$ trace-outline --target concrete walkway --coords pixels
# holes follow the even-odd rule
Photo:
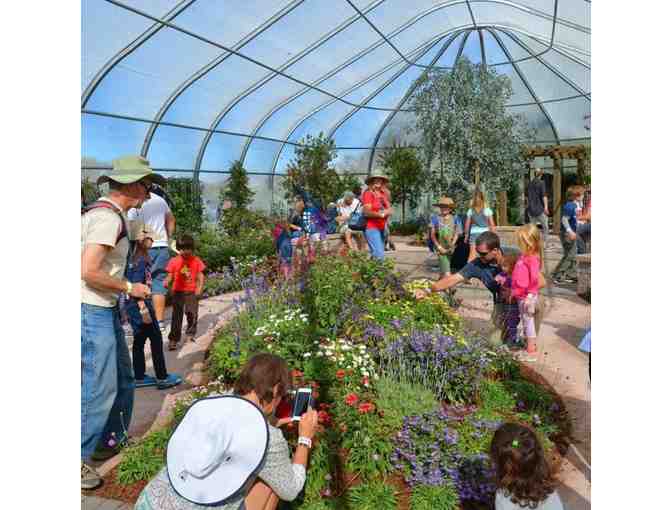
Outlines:
[[[590,432],[591,398],[587,355],[576,349],[590,323],[590,305],[576,295],[576,285],[555,286],[547,275],[548,288],[542,291],[546,298],[545,316],[539,333],[538,346],[541,355],[536,363],[529,365],[549,382],[563,399],[572,421],[574,442],[563,462],[560,478],[561,484],[559,491],[566,510],[585,510],[590,508],[591,464]],[[466,318],[467,328],[480,333],[489,332],[492,307],[491,293],[479,282],[474,281],[469,285],[459,285],[456,296],[464,301],[459,311]],[[438,259],[424,247],[409,246],[403,238],[394,239],[397,250],[385,254],[395,260],[397,269],[406,273],[411,278],[428,278],[434,280],[438,279]],[[557,236],[552,236],[547,244],[546,257],[546,274],[550,273],[561,257],[561,247]]]

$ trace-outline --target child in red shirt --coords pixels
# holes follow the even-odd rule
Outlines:
[[[177,248],[180,254],[170,260],[166,268],[167,276],[163,284],[168,289],[172,281],[173,309],[168,350],[175,350],[181,339],[183,316],[186,313],[187,319],[186,341],[194,342],[197,329],[198,313],[198,297],[202,292],[204,284],[204,273],[205,265],[201,259],[193,254],[195,244],[191,235],[184,235],[177,241]]]

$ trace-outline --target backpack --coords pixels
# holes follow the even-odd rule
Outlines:
[[[120,219],[122,227],[119,233],[115,242],[115,245],[119,243],[122,239],[128,236],[125,219],[123,215],[115,206],[108,202],[99,200],[90,204],[86,206],[81,209],[81,214],[82,216],[92,210],[102,208],[111,210],[115,212]]]
[[[355,231],[365,231],[366,227],[366,218],[363,213],[362,208],[363,208],[361,200],[358,205],[351,215],[348,221],[348,229]]]

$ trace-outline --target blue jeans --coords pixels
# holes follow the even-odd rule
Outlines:
[[[371,255],[373,259],[380,260],[384,260],[384,250],[383,231],[376,229],[366,229],[365,234]]]
[[[149,249],[149,254],[152,262],[151,273],[152,279],[151,294],[166,295],[169,290],[165,288],[163,284],[167,275],[166,267],[170,259],[170,249],[167,247],[158,247]]]
[[[134,397],[134,379],[131,361],[123,330],[121,326],[118,307],[110,308],[81,303],[81,460],[88,461],[100,440],[107,441],[114,432],[117,442],[123,442],[131,421]]]

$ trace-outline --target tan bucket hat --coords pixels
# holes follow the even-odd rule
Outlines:
[[[389,178],[382,173],[383,172],[376,172],[378,171],[374,172],[366,178],[365,183],[367,185],[369,185],[371,180],[378,178],[383,180],[387,183],[389,183]]]
[[[134,183],[146,177],[148,177],[155,183],[165,187],[166,181],[164,177],[153,172],[149,165],[149,161],[145,158],[141,156],[126,156],[113,160],[113,168],[110,174],[100,176],[97,181],[98,185],[111,180],[123,184],[129,184]]]
[[[440,206],[455,208],[455,202],[449,197],[441,197],[438,202],[434,203],[433,206],[436,207],[442,207]]]

